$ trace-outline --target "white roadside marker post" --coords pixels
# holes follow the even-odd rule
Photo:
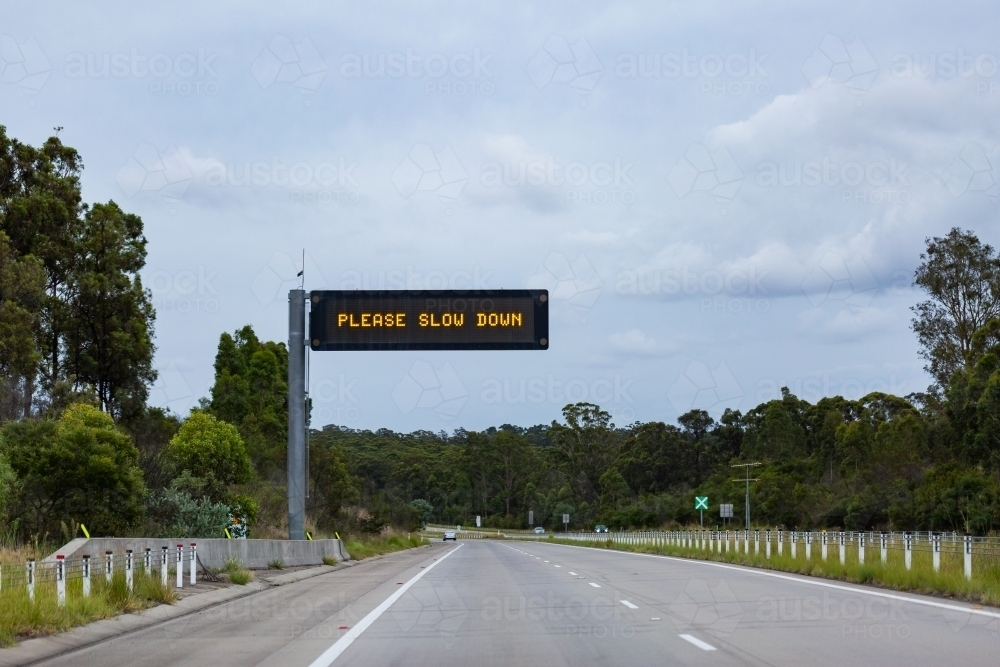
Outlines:
[[[758,528],[754,532],[754,552],[755,556],[759,556],[760,552],[760,532]]]
[[[750,534],[750,530],[744,530],[744,554],[749,555]]]
[[[133,551],[130,549],[126,551],[125,576],[127,589],[131,592],[133,591]]]
[[[196,543],[190,543],[190,585],[194,586],[197,582],[196,578],[197,576],[197,566],[196,547]]]
[[[57,560],[56,569],[57,597],[57,603],[59,607],[64,607],[66,603],[65,561],[64,559],[64,555],[60,554],[56,556]]]
[[[32,558],[27,560],[27,570],[26,574],[27,578],[27,589],[29,600],[33,602],[35,601],[35,559]]]
[[[884,566],[887,562],[888,546],[887,538],[885,532],[885,531],[880,531],[880,552],[881,562]]]
[[[860,565],[864,565],[865,561],[865,533],[860,531],[858,539],[858,559]]]
[[[90,596],[91,584],[91,569],[90,556],[86,554],[82,558],[82,595],[85,599]]]
[[[105,568],[105,577],[106,583],[110,584],[112,580],[113,574],[113,552],[109,551],[106,551]]]
[[[152,569],[151,548],[146,547],[144,553],[144,572],[147,577],[151,577]]]
[[[807,561],[811,561],[811,557],[812,531],[810,530],[805,532],[805,556]]]
[[[178,544],[176,548],[176,588],[179,590],[183,588],[183,573],[184,569],[183,552],[184,551],[183,544]]]
[[[81,573],[83,576],[83,597],[88,598],[90,597],[90,554],[83,554],[83,572]]]
[[[940,571],[940,562],[941,536],[937,533],[932,534],[933,565],[933,569],[936,573]]]
[[[765,532],[765,557],[769,560],[771,556],[771,536],[770,531],[768,528]]]
[[[161,578],[161,585],[165,590],[168,585],[168,547],[163,545],[161,552],[160,572]]]
[[[839,561],[842,566],[846,564],[846,534],[843,530],[838,532],[839,544]]]
[[[973,543],[971,535],[964,535],[964,575],[967,580],[972,580],[972,549]]]
[[[796,559],[797,555],[798,532],[793,530],[791,533],[791,541],[790,550],[792,559]]]
[[[821,535],[821,557],[823,561],[826,561],[828,557],[828,533],[824,530]]]
[[[912,538],[911,533],[907,532],[904,535],[904,545],[905,553],[904,557],[906,570],[911,570],[912,566]]]
[[[779,529],[777,532],[777,549],[778,555],[780,558],[783,554],[783,531]]]

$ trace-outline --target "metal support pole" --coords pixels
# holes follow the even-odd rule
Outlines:
[[[288,423],[287,476],[289,523],[289,540],[305,540],[305,500],[306,490],[305,467],[305,342],[305,290],[289,290],[288,396]]]

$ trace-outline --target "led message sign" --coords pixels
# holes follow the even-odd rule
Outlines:
[[[548,348],[548,292],[544,290],[460,290],[378,291],[350,290],[346,291],[314,291],[310,293],[310,341],[312,350],[543,350]]]

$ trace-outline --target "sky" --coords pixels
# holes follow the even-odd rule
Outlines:
[[[996,246],[1000,168],[1000,5],[982,2],[575,3],[552,7],[526,3],[171,2],[141,8],[133,3],[6,2],[0,34],[0,121],[12,137],[37,146],[55,131],[84,157],[83,192],[86,202],[115,201],[144,220],[149,256],[141,277],[154,302],[157,381],[149,400],[184,416],[210,390],[219,335],[249,324],[263,340],[288,340],[287,294],[304,262],[306,289],[550,289],[550,345],[547,351],[313,352],[309,360],[313,424],[414,431],[550,423],[569,402],[596,402],[620,425],[653,420],[671,422],[690,409],[748,409],[780,395],[782,385],[811,403],[824,396],[922,392],[929,383],[910,324],[911,306],[924,298],[911,281],[926,239],[961,226]]]

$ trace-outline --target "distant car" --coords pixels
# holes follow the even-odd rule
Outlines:
[[[597,533],[607,533],[608,529],[606,525],[599,524],[595,526],[594,532]]]
[[[445,530],[444,533],[443,541],[452,540],[457,542],[456,531],[452,530]]]
[[[544,527],[537,527],[533,530],[535,534],[543,534],[546,532],[545,531]]]

